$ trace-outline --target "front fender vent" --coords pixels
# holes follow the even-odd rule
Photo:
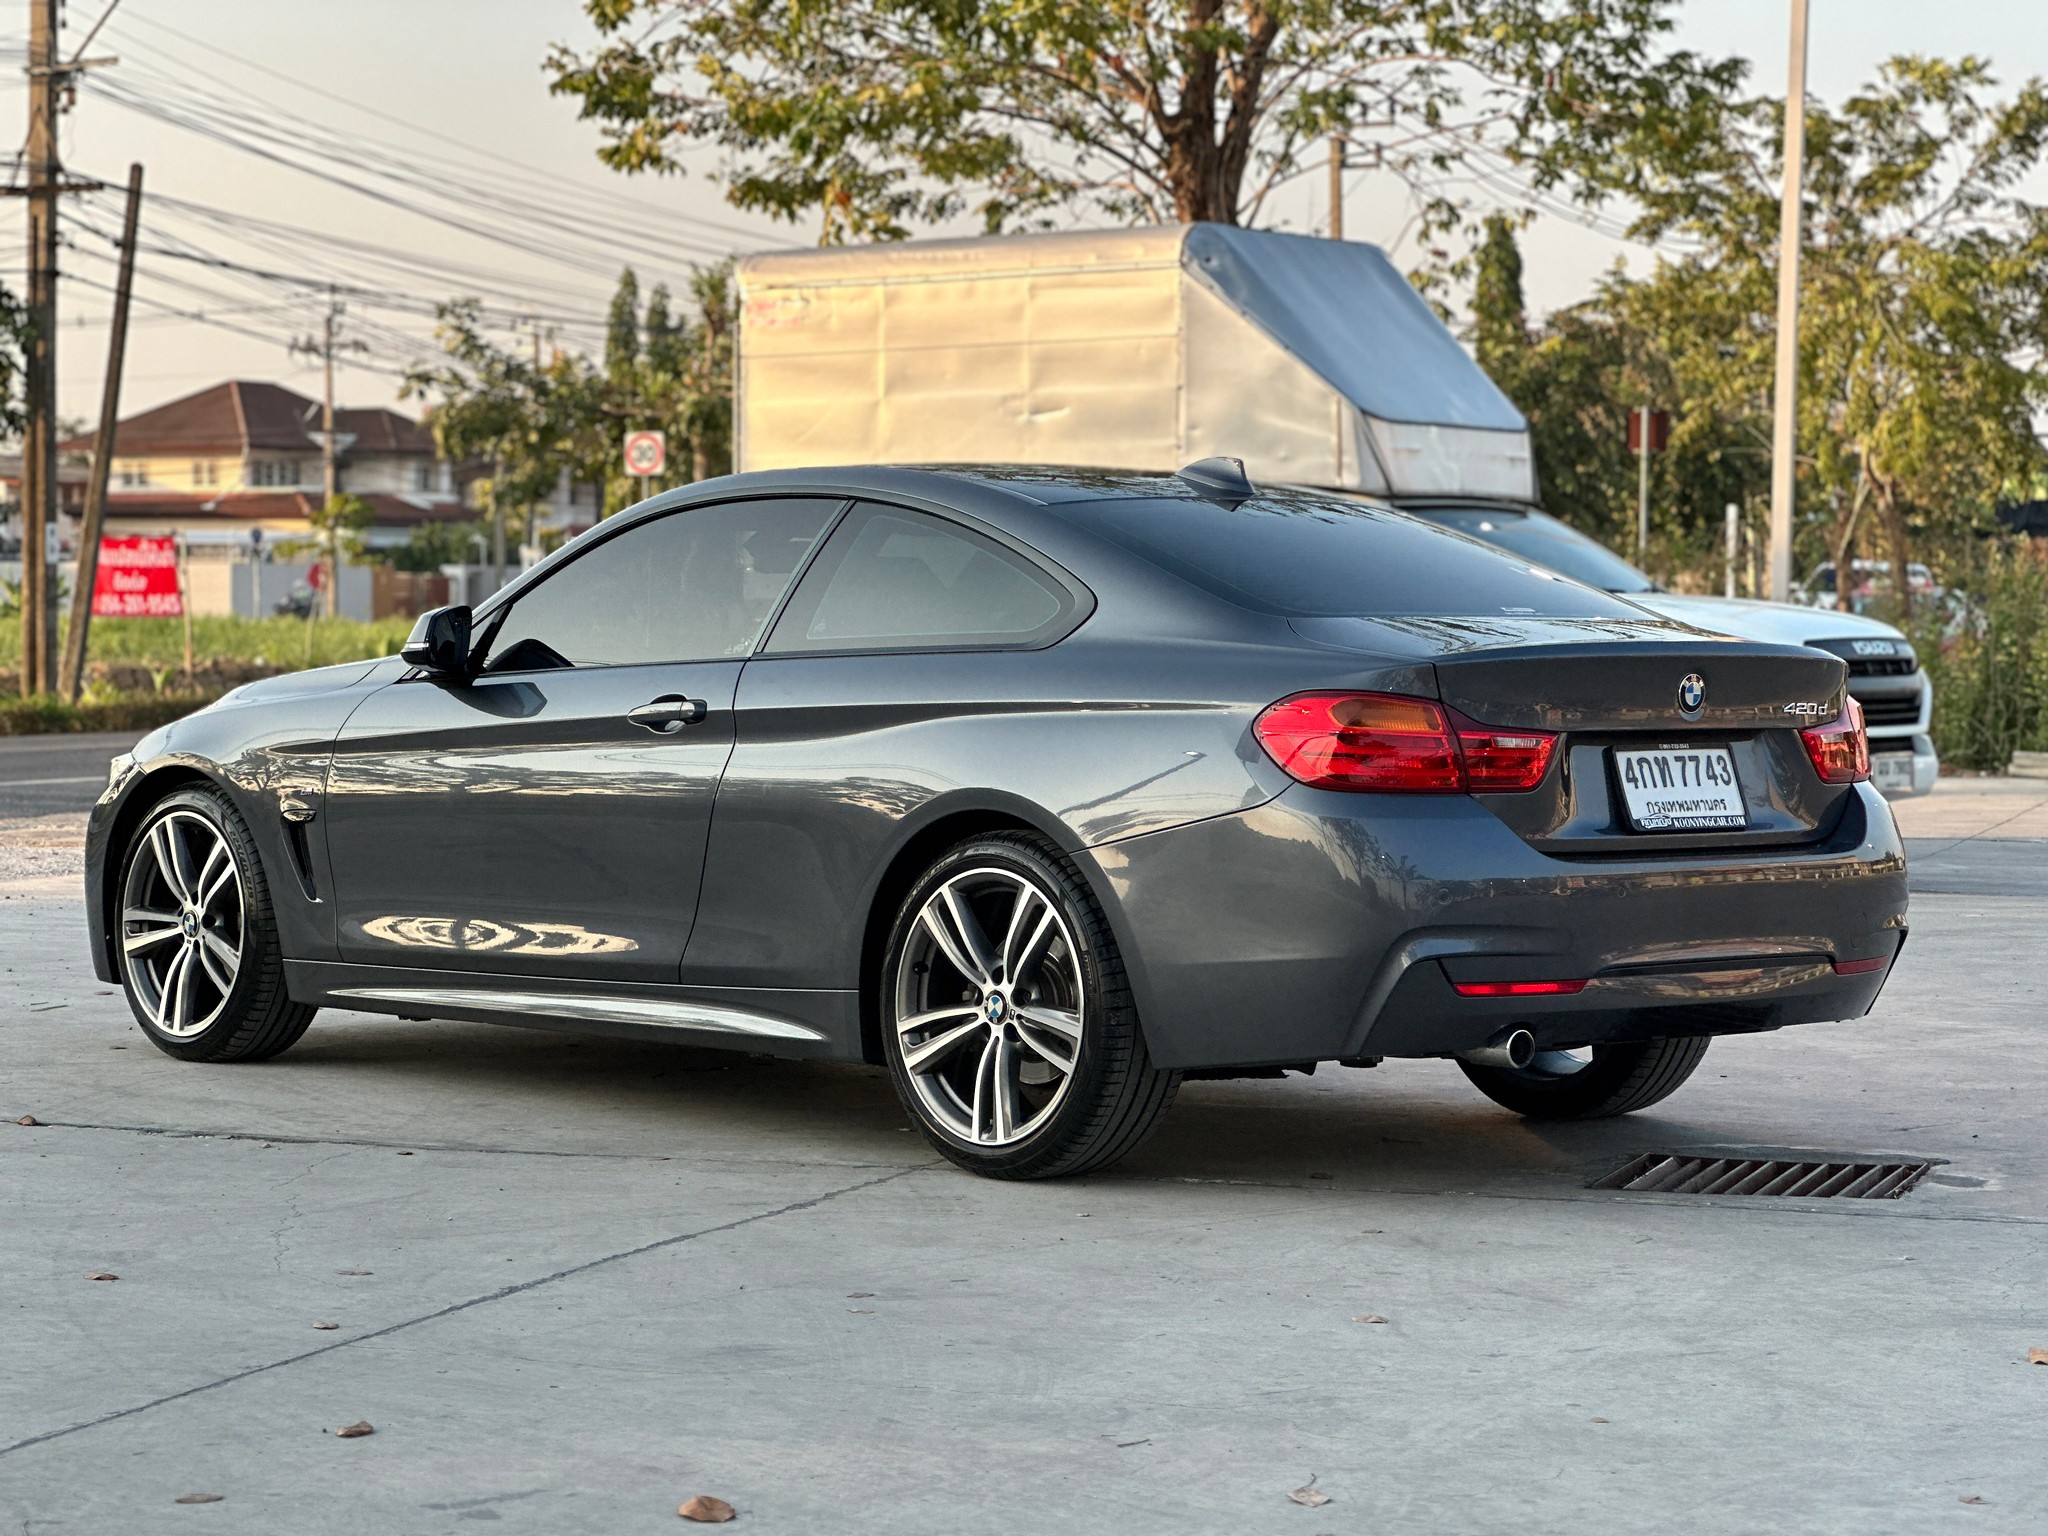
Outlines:
[[[1639,1156],[1614,1173],[1591,1184],[1593,1189],[1692,1195],[1737,1195],[1810,1198],[1895,1199],[1910,1191],[1935,1164],[1931,1161],[1728,1158],[1651,1152]]]

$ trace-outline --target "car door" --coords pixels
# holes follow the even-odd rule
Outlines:
[[[902,818],[963,783],[980,783],[993,759],[1022,764],[1044,749],[1046,712],[1075,697],[1078,679],[1047,649],[1085,618],[1094,601],[1086,589],[1013,545],[927,512],[861,502],[840,522],[799,583],[740,685],[738,744],[724,779],[706,865],[703,923],[693,940],[683,979],[708,985],[845,989],[858,980],[847,968],[867,919],[868,882]]]
[[[323,815],[333,871],[340,955],[345,962],[601,980],[673,982],[695,919],[710,812],[733,741],[734,687],[772,612],[842,503],[828,498],[772,497],[713,504],[642,519],[585,549],[479,622],[480,673],[469,683],[419,674],[374,694],[347,722],[336,742]]]

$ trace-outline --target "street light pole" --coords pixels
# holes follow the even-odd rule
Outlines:
[[[1791,33],[1784,127],[1784,182],[1781,204],[1780,260],[1775,379],[1770,542],[1770,599],[1779,603],[1789,600],[1795,503],[1798,411],[1799,301],[1807,46],[1809,0],[1791,0]]]

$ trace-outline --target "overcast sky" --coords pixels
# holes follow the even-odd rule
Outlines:
[[[690,262],[718,252],[807,243],[813,233],[738,214],[703,179],[623,179],[595,162],[596,133],[546,92],[541,64],[552,41],[586,42],[589,33],[576,0],[122,0],[90,53],[118,57],[64,121],[63,158],[74,172],[118,183],[131,159],[145,162],[149,192],[181,200],[149,208],[152,239],[186,256],[145,255],[123,409],[141,409],[231,376],[273,379],[316,392],[318,372],[285,344],[319,323],[320,296],[292,277],[340,278],[367,291],[346,320],[370,351],[350,360],[339,393],[346,404],[392,403],[404,363],[423,354],[424,306],[488,279],[504,306],[493,322],[509,337],[521,306],[571,344],[589,345],[618,264],[629,255],[645,280],[681,281]],[[1897,51],[1986,55],[2006,82],[2048,71],[2048,5],[2038,0],[1813,0],[1812,90],[1838,99]],[[113,201],[104,195],[66,208],[77,250],[66,252],[59,368],[65,414],[94,415],[103,363]],[[1787,0],[1687,0],[1682,41],[1702,51],[1749,57],[1758,88],[1783,89]],[[376,162],[316,161],[317,177],[221,142],[253,135],[222,112],[251,114],[284,139],[368,135],[424,184],[392,195],[499,234],[489,240],[381,199],[391,184]],[[1575,300],[1627,247],[1589,230],[1547,217],[1528,236],[1528,287],[1539,309]],[[0,118],[26,114],[19,70],[28,17],[19,1],[0,12],[0,48],[11,77],[0,89]],[[1388,242],[1407,212],[1366,183],[1348,200],[1347,234]],[[1319,229],[1325,216],[1322,176],[1305,176],[1277,211],[1281,227]],[[0,201],[0,277],[20,288],[22,203]],[[68,0],[67,54],[102,10],[104,0]],[[207,265],[215,257],[276,275],[265,279]],[[458,187],[465,201],[451,213],[436,186]],[[334,180],[353,180],[376,195],[342,189]]]

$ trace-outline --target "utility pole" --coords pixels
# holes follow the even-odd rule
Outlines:
[[[1637,543],[1638,565],[1646,563],[1649,543],[1651,466],[1653,427],[1653,409],[1646,403],[1638,412],[1639,434],[1639,491]]]
[[[55,683],[56,595],[49,545],[57,525],[55,336],[58,168],[56,122],[61,74],[56,58],[59,0],[32,0],[28,71],[29,121],[25,155],[27,178],[27,300],[29,333],[25,344],[24,391],[26,412],[21,475],[22,574],[21,597],[22,627],[21,690],[24,698],[49,691]]]
[[[1344,237],[1343,227],[1344,173],[1346,166],[1347,141],[1342,134],[1332,134],[1329,143],[1329,238],[1340,242]]]
[[[1791,31],[1784,127],[1784,179],[1781,206],[1780,261],[1775,380],[1770,541],[1770,599],[1775,602],[1789,601],[1795,504],[1798,413],[1799,304],[1807,46],[1809,0],[1791,0]]]
[[[79,698],[86,655],[102,527],[116,435],[142,191],[143,166],[131,163],[99,426],[85,502],[70,617],[58,686],[67,702],[75,704]]]
[[[339,530],[332,521],[340,492],[334,397],[334,363],[336,351],[343,345],[338,338],[339,321],[345,309],[330,285],[330,295],[320,338],[305,338],[292,344],[291,351],[321,358],[324,378],[322,416],[324,511],[326,515],[324,606],[327,616],[334,617],[338,612],[339,554]],[[348,343],[350,350],[365,350],[360,343]]]

